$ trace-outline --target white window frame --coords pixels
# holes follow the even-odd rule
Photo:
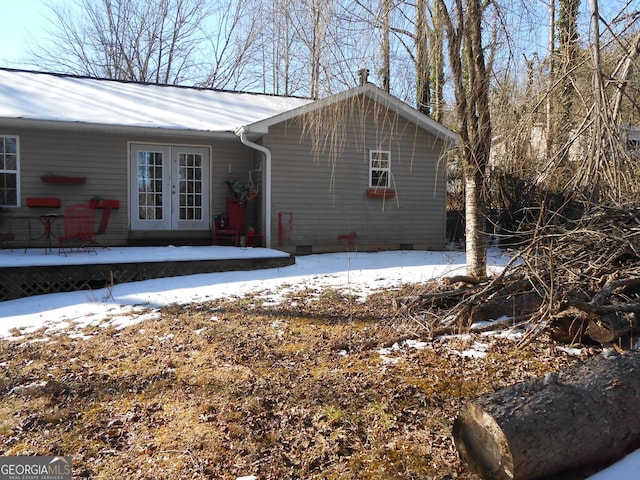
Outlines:
[[[0,208],[9,207],[20,207],[20,139],[19,135],[1,134],[0,132],[0,139],[2,139],[2,145],[3,147],[0,151],[0,174],[15,174],[15,188],[16,194],[15,203],[6,204],[0,203]],[[6,168],[6,153],[4,146],[6,144],[5,140],[9,138],[14,139],[15,141],[15,148],[16,162],[15,169],[10,169]],[[5,192],[1,190],[0,198],[0,202],[4,201]],[[0,185],[0,190],[4,186]]]
[[[391,188],[391,152],[387,150],[369,150],[369,188],[386,189]],[[386,180],[385,184],[381,184],[377,183],[378,179],[386,172]],[[380,162],[386,162],[386,166],[377,165],[373,164]],[[386,156],[386,159],[380,157]]]

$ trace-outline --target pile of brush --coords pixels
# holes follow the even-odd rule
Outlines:
[[[465,277],[455,277],[447,280],[428,292],[403,301],[402,308],[419,321],[434,335],[465,330],[478,322],[492,320],[490,327],[495,329],[496,321],[505,325],[524,325],[530,338],[546,330],[558,341],[573,343],[595,342],[601,344],[631,339],[638,327],[640,312],[640,205],[581,205],[577,208],[575,204],[552,210],[538,209],[536,225],[525,234],[518,232],[523,241],[513,253],[512,260],[500,275],[479,283]]]

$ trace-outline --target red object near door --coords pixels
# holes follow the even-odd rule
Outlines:
[[[222,222],[217,222],[214,225],[214,238],[213,243],[218,245],[221,240],[226,239],[228,242],[230,239],[234,246],[240,246],[240,237],[245,233],[246,215],[246,203],[240,203],[238,199],[229,198],[227,201],[225,217]]]
[[[278,245],[281,246],[291,241],[292,232],[293,228],[293,212],[278,212]]]

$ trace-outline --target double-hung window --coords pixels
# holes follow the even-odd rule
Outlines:
[[[369,157],[369,188],[376,188],[387,189],[391,187],[390,170],[390,151],[372,150],[371,149]]]
[[[18,176],[19,166],[19,144],[17,136],[0,135],[0,206],[18,206],[18,190],[19,180]]]

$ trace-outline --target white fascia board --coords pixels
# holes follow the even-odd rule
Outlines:
[[[4,127],[11,128],[27,128],[62,131],[77,132],[99,132],[113,134],[146,135],[157,135],[195,138],[222,139],[232,139],[236,137],[233,131],[207,131],[172,128],[150,127],[132,126],[105,124],[99,124],[80,122],[69,122],[54,120],[42,120],[18,118],[4,118],[0,117],[0,128]]]
[[[242,127],[247,134],[251,133],[257,136],[267,134],[271,126],[286,121],[304,114],[359,95],[365,95],[377,101],[391,110],[396,112],[404,118],[416,124],[437,136],[455,144],[459,143],[458,135],[440,123],[421,113],[405,103],[372,84],[366,84],[310,103],[275,116]]]

